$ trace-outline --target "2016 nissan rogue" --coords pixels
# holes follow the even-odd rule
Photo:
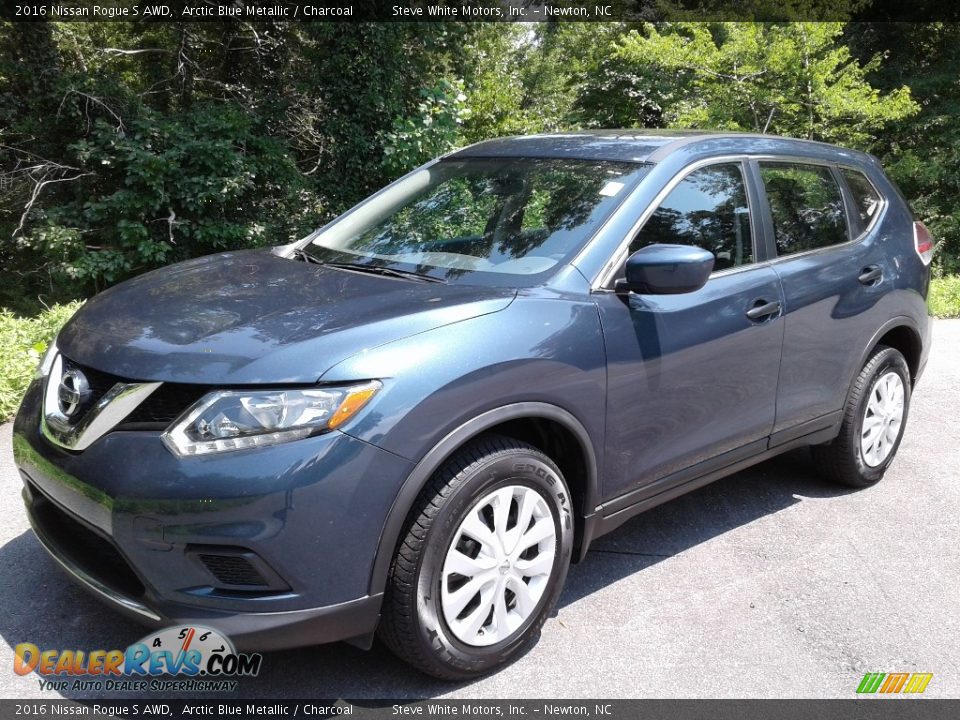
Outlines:
[[[927,358],[930,333],[926,304],[933,241],[871,155],[817,143],[759,135],[608,131],[492,140],[460,150],[415,170],[300,242],[278,248],[222,253],[142,275],[94,297],[67,324],[47,353],[16,417],[14,445],[30,519],[41,543],[79,582],[120,610],[154,625],[199,622],[229,634],[242,648],[269,649],[342,640],[369,647],[376,632],[401,658],[438,677],[461,678],[484,673],[512,659],[535,641],[563,586],[569,563],[584,558],[592,540],[648,508],[791,448],[808,445],[828,478],[860,488],[878,482],[894,458],[906,424],[911,394]]]

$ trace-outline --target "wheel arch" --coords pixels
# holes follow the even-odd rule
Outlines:
[[[905,315],[888,320],[874,335],[863,351],[850,382],[851,388],[868,357],[878,345],[884,345],[898,350],[905,357],[911,376],[911,384],[915,384],[920,370],[920,366],[923,350],[923,342],[921,333],[910,318]]]
[[[598,466],[593,442],[582,423],[570,412],[558,406],[541,402],[520,402],[489,410],[465,422],[449,433],[428,451],[408,475],[390,509],[381,534],[371,576],[369,595],[375,595],[384,592],[391,562],[410,510],[428,480],[445,461],[465,444],[484,433],[497,432],[528,443],[543,451],[558,464],[569,486],[575,511],[575,545],[583,536],[584,519],[598,504]]]

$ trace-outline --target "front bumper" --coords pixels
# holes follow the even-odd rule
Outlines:
[[[27,393],[14,425],[14,456],[24,480],[24,498],[31,523],[41,544],[75,581],[121,612],[150,626],[193,623],[211,626],[228,635],[241,650],[269,650],[369,636],[378,623],[381,595],[370,593],[370,578],[385,518],[411,465],[403,459],[338,432],[277,446],[184,460],[171,455],[154,432],[120,431],[105,435],[81,453],[68,452],[47,441],[40,432],[40,392],[36,383]],[[247,576],[236,574],[236,567],[249,569],[263,583],[250,586]],[[222,567],[208,561],[209,557],[227,559]]]

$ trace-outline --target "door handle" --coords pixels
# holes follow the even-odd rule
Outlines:
[[[883,272],[879,266],[873,265],[863,269],[858,277],[859,282],[864,285],[873,285],[882,280]]]
[[[774,315],[779,314],[782,304],[778,301],[768,302],[762,299],[758,299],[746,312],[746,316],[751,320],[756,321],[760,321]]]

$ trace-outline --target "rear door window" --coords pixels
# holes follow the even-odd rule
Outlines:
[[[844,243],[849,240],[849,236],[841,191],[830,168],[826,166],[798,163],[760,162],[760,171],[771,213],[778,257]]]

